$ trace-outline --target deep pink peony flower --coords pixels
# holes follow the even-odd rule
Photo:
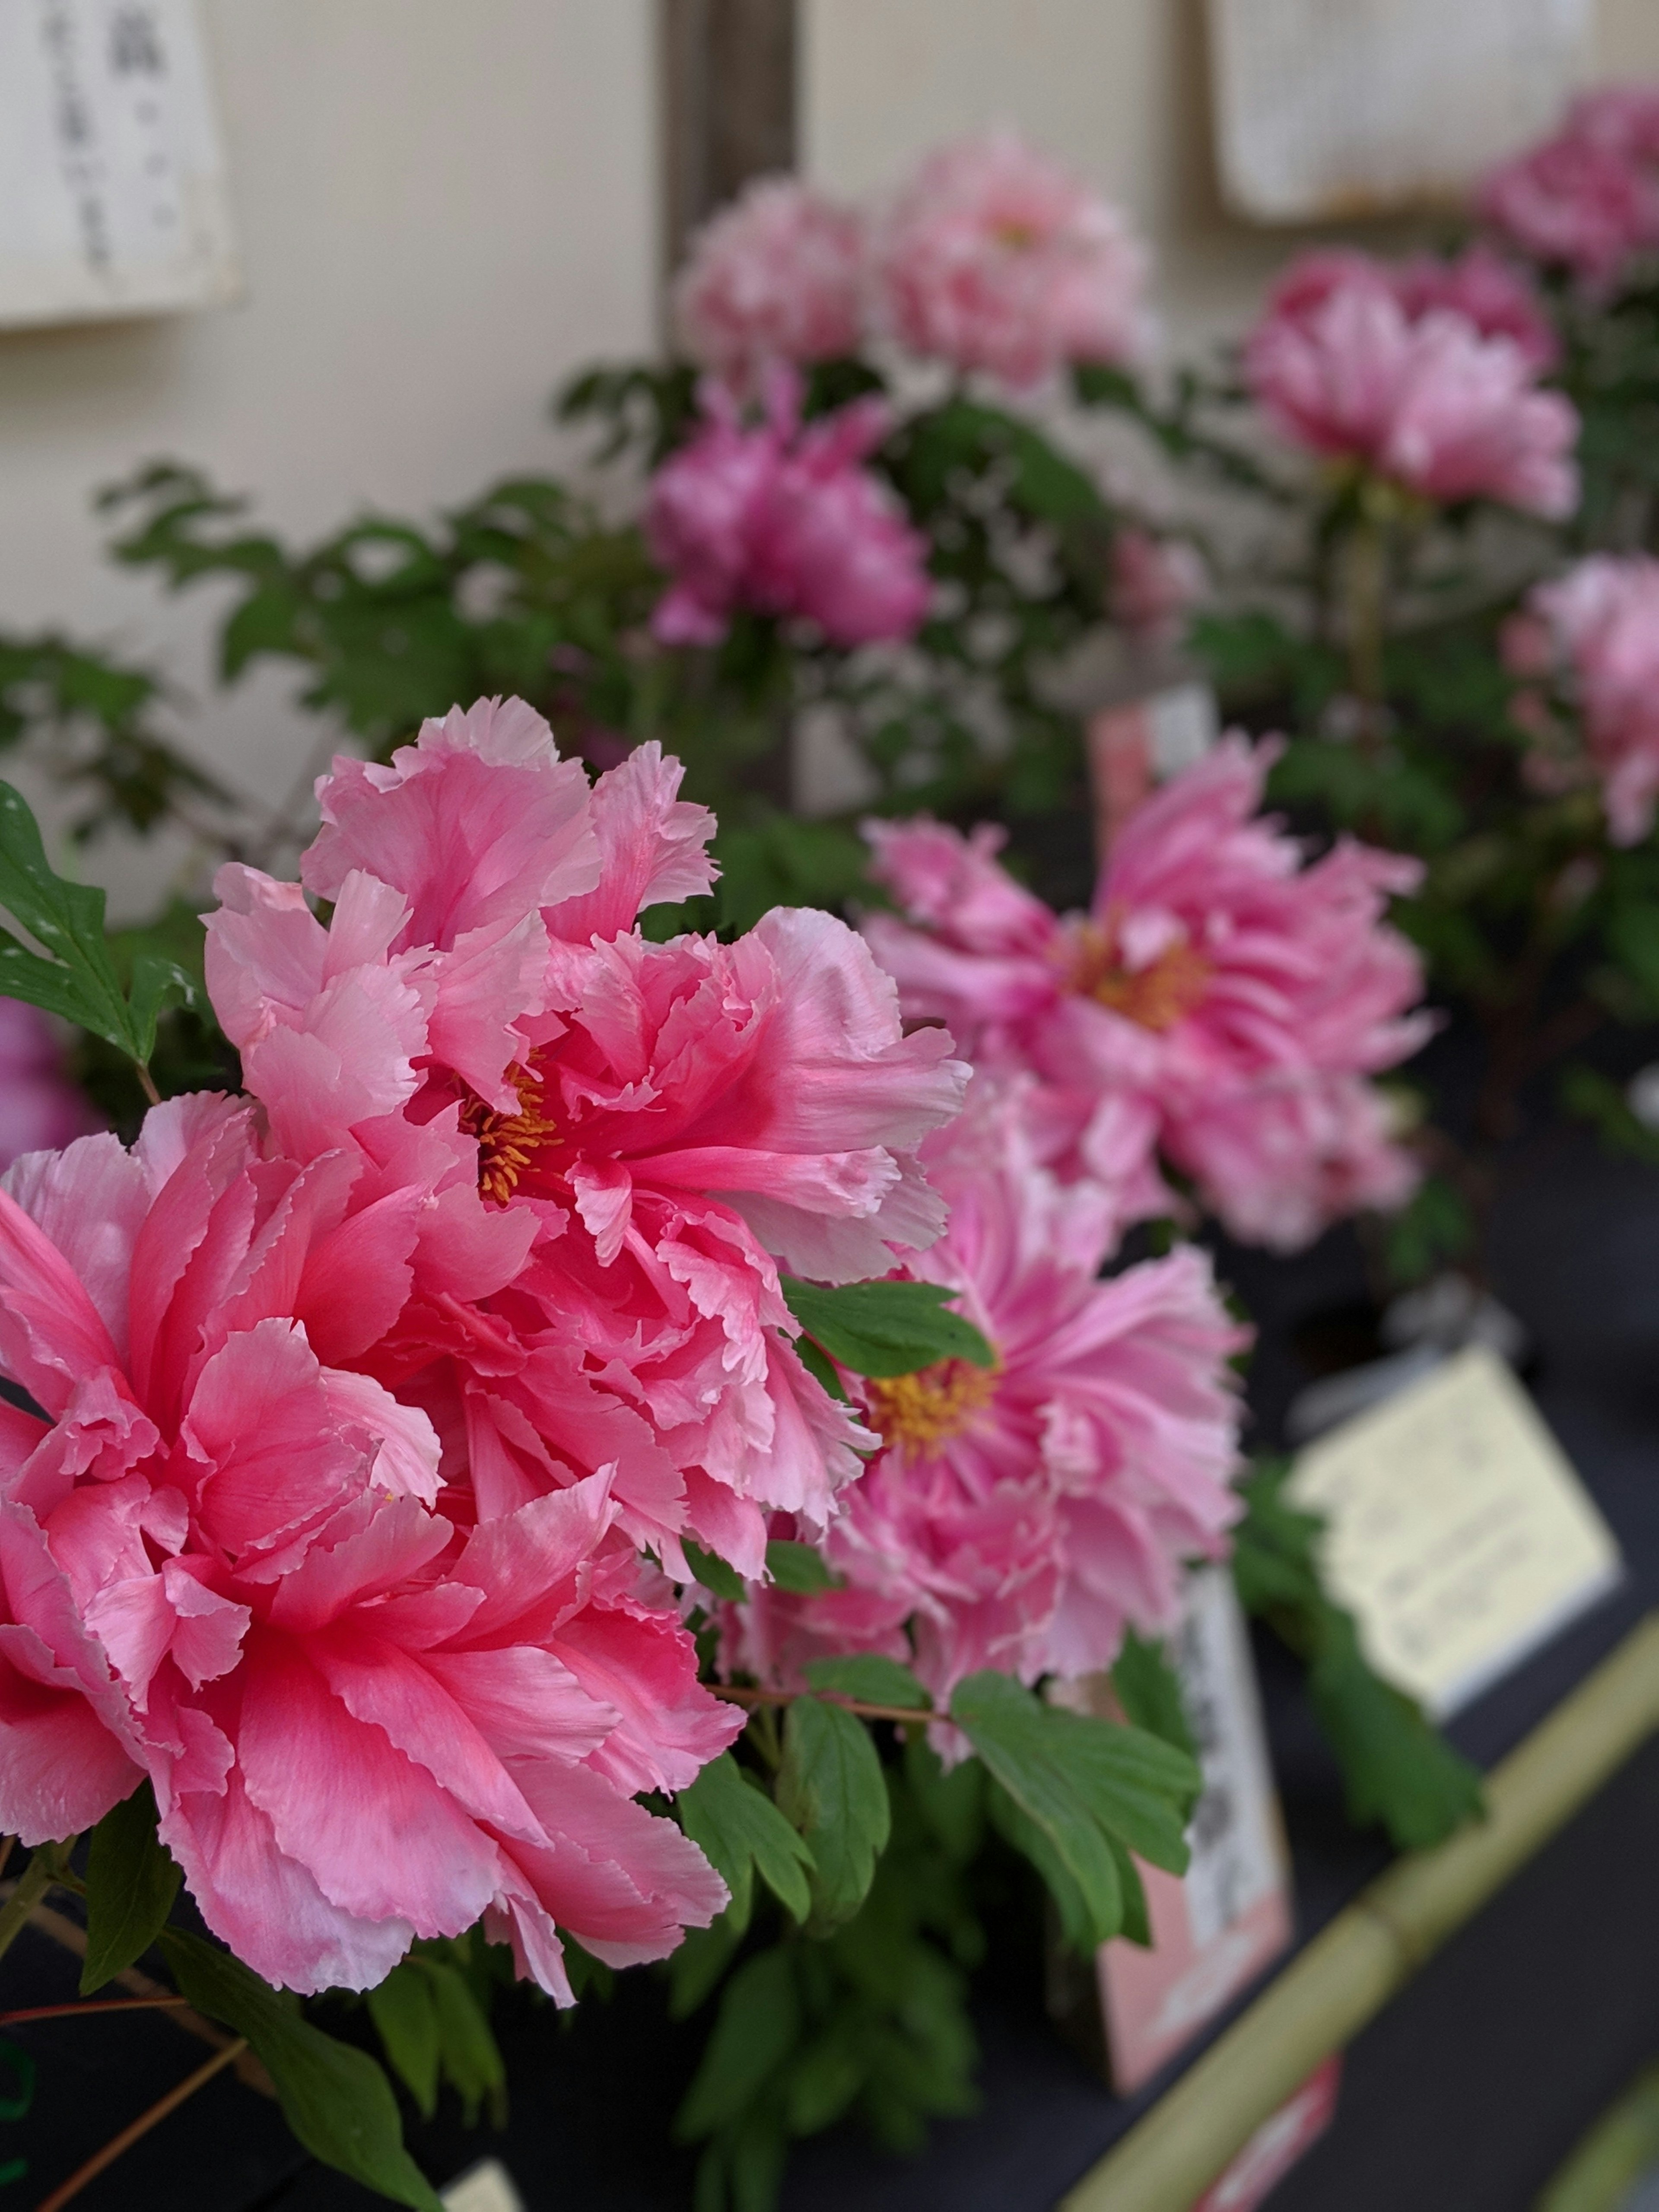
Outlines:
[[[1553,675],[1576,712],[1583,750],[1571,746],[1536,694],[1524,695],[1519,720],[1534,726],[1540,746],[1537,760],[1546,783],[1566,784],[1594,775],[1601,783],[1609,835],[1617,845],[1635,844],[1651,830],[1659,794],[1659,561],[1648,555],[1596,555],[1581,562],[1560,579],[1534,588],[1522,615],[1507,628],[1504,641],[1505,663],[1516,675],[1534,679]]]
[[[744,428],[728,393],[708,382],[701,392],[707,419],[692,440],[665,462],[652,481],[643,523],[653,556],[676,579],[652,616],[654,634],[670,644],[717,644],[738,608],[810,620],[839,647],[911,636],[924,618],[930,595],[925,538],[909,528],[896,498],[861,462],[884,436],[889,416],[882,402],[867,398],[800,427],[798,381],[790,372],[775,371],[769,380],[766,419]]]
[[[0,1170],[28,1152],[59,1147],[99,1127],[99,1118],[85,1096],[64,1073],[63,1049],[45,1013],[19,1000],[0,997]]]
[[[1191,611],[1205,598],[1208,580],[1203,562],[1194,547],[1180,539],[1159,538],[1141,529],[1131,526],[1118,529],[1112,541],[1107,609],[1112,619],[1127,629],[1138,642],[1154,646],[1167,643],[1178,637]]]
[[[1360,466],[1421,496],[1445,502],[1482,496],[1555,519],[1571,512],[1577,495],[1577,472],[1571,454],[1579,428],[1577,412],[1562,394],[1536,388],[1536,340],[1524,343],[1500,327],[1485,335],[1466,298],[1454,306],[1429,299],[1420,271],[1395,274],[1358,252],[1340,251],[1301,256],[1276,286],[1245,349],[1246,374],[1258,403],[1279,434],[1322,458]]]
[[[807,1599],[766,1589],[735,1613],[735,1662],[787,1679],[817,1653],[871,1648],[909,1661],[942,1704],[963,1675],[993,1666],[1031,1682],[1047,1673],[1075,1677],[1111,1664],[1127,1625],[1157,1633],[1175,1618],[1184,1561],[1218,1555],[1239,1506],[1229,1483],[1237,1462],[1238,1400],[1228,1358],[1249,1340],[1216,1296],[1207,1257],[1191,1246],[1101,1281],[1115,1237],[1112,1198],[1087,1180],[1065,1188],[1036,1164],[1023,1127],[1020,1090],[980,1092],[962,1121],[927,1148],[930,1170],[951,1201],[949,1231],[909,1273],[952,1286],[998,1354],[992,1370],[955,1361],[892,1382],[850,1382],[883,1441],[825,1547],[846,1587]]]
[[[153,1109],[132,1152],[101,1135],[16,1164],[0,1194],[0,1359],[45,1413],[0,1412],[0,1823],[33,1843],[84,1828],[149,1775],[167,1842],[210,1926],[265,1978],[304,1991],[378,1983],[417,1936],[459,1935],[480,1917],[550,1994],[570,2002],[557,1928],[617,1965],[659,1956],[722,1908],[724,1887],[678,1827],[632,1802],[634,1791],[684,1788],[741,1722],[697,1684],[694,1647],[675,1618],[635,1599],[636,1564],[603,1474],[484,1518],[479,1486],[442,1469],[441,1441],[425,1414],[352,1365],[408,1290],[417,1224],[408,1210],[349,1209],[365,1161],[342,1149],[296,1165],[262,1156],[250,1109],[202,1095]]]
[[[417,1207],[413,1295],[374,1343],[373,1371],[427,1411],[469,1463],[487,1515],[607,1468],[622,1528],[676,1566],[689,1532],[750,1574],[763,1571],[767,1510],[822,1526],[857,1468],[860,1432],[798,1360],[777,1265],[824,1281],[878,1274],[939,1233],[945,1217],[915,1158],[922,1137],[956,1110],[966,1077],[942,1033],[902,1037],[895,990],[853,931],[821,912],[775,910],[733,945],[693,935],[652,945],[633,926],[640,908],[708,888],[710,816],[677,799],[680,768],[646,745],[588,790],[580,767],[558,760],[547,726],[520,702],[486,702],[432,723],[385,769],[343,757],[319,786],[324,825],[302,866],[306,884],[335,906],[325,930],[294,886],[234,866],[220,872],[221,911],[209,919],[209,988],[281,1152],[298,1159],[337,1147],[368,1160],[365,1198]]]
[[[1030,387],[1071,362],[1132,364],[1148,352],[1151,328],[1145,297],[1149,258],[1120,213],[1081,180],[1005,130],[947,144],[928,157],[888,217],[876,250],[881,319],[906,349],[963,371],[983,370],[1016,391]]]
[[[1453,258],[1423,253],[1388,268],[1394,293],[1413,322],[1437,307],[1454,311],[1466,317],[1483,337],[1502,336],[1512,341],[1531,368],[1540,374],[1554,368],[1560,356],[1560,340],[1529,277],[1484,242],[1477,241]]]
[[[1380,921],[1387,897],[1416,886],[1419,863],[1345,841],[1312,866],[1272,821],[1255,819],[1272,752],[1234,736],[1146,801],[1117,835],[1089,915],[1060,917],[995,864],[1000,833],[981,827],[970,840],[929,821],[869,824],[877,873],[907,916],[872,915],[864,926],[873,951],[897,981],[908,1018],[946,1021],[975,1067],[1000,1073],[1025,1069],[1039,1079],[1031,1112],[1042,1154],[1068,1178],[1087,1174],[1113,1192],[1123,1222],[1171,1209],[1152,1164],[1155,1148],[1187,1176],[1234,1235],[1280,1250],[1296,1249],[1351,1209],[1401,1204],[1416,1180],[1411,1160],[1389,1138],[1383,1102],[1364,1079],[1414,1052],[1431,1030],[1427,1016],[1406,1014],[1423,989],[1416,952]]]
[[[1537,261],[1568,270],[1593,299],[1614,291],[1633,260],[1659,246],[1659,87],[1618,85],[1589,94],[1575,102],[1559,131],[1490,172],[1477,190],[1476,204],[1480,216],[1513,245]]]
[[[862,218],[788,176],[757,178],[696,234],[673,289],[674,317],[680,340],[691,360],[712,372],[740,397],[759,397],[768,371],[778,364],[806,364],[854,353],[862,337],[865,239]]]

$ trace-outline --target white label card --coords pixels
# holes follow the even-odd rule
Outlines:
[[[24,325],[165,311],[234,298],[240,288],[219,141],[192,0],[0,0],[0,324]]]
[[[1208,0],[1218,159],[1226,198],[1237,211],[1260,222],[1348,219],[1423,204],[1462,206],[1468,185],[1497,161],[1553,129],[1571,89],[1590,67],[1595,21],[1591,0]]]
[[[1334,1596],[1354,1613],[1369,1662],[1441,1719],[1459,1710],[1612,1588],[1622,1573],[1617,1543],[1570,1463],[1507,1365],[1489,1351],[1476,1346],[1443,1363],[1425,1378],[1326,1435],[1299,1454],[1288,1490],[1292,1500],[1327,1517],[1325,1566]]]

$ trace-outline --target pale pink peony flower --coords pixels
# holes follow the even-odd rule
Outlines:
[[[1589,774],[1601,781],[1609,836],[1620,846],[1638,843],[1651,830],[1659,794],[1659,561],[1648,555],[1596,555],[1581,562],[1559,579],[1533,589],[1523,613],[1505,628],[1504,661],[1513,674],[1534,679],[1553,675],[1576,714],[1583,750],[1562,749],[1563,733],[1537,693],[1522,694],[1517,719],[1534,730],[1540,745],[1535,759],[1547,787],[1562,788]]]
[[[0,1411],[0,1821],[33,1844],[87,1827],[149,1775],[167,1843],[210,1927],[261,1975],[301,1991],[377,1984],[418,1936],[459,1935],[479,1919],[561,2002],[572,2001],[557,1929],[617,1965],[661,1955],[722,1908],[725,1887],[678,1828],[632,1802],[635,1790],[684,1789],[741,1720],[697,1685],[695,1649],[675,1617],[638,1602],[634,1549],[617,1531],[608,1475],[597,1475],[485,1519],[477,1485],[446,1471],[432,1423],[356,1364],[410,1288],[416,1222],[408,1209],[350,1210],[366,1163],[341,1149],[297,1165],[263,1156],[249,1108],[201,1095],[154,1109],[131,1153],[106,1135],[19,1161],[0,1192],[0,1361],[45,1412]]]
[[[1281,1250],[1296,1249],[1349,1210],[1401,1204],[1416,1181],[1412,1161],[1389,1138],[1383,1101],[1364,1079],[1407,1057],[1430,1034],[1429,1017],[1407,1014],[1423,990],[1420,963],[1408,943],[1381,922],[1387,898],[1417,885],[1419,863],[1345,841],[1313,866],[1270,820],[1255,819],[1273,750],[1234,736],[1149,799],[1118,832],[1088,915],[1059,916],[995,864],[1000,833],[981,827],[970,840],[929,821],[868,825],[876,873],[906,917],[872,915],[864,927],[876,956],[896,978],[908,1019],[947,1022],[975,1068],[1039,1079],[1030,1113],[1042,1154],[1067,1179],[1087,1175],[1112,1191],[1121,1222],[1173,1209],[1153,1165],[1159,1151],[1237,1237]]]
[[[1423,293],[1420,277],[1401,285],[1385,266],[1352,251],[1301,256],[1276,286],[1245,348],[1245,372],[1255,397],[1279,434],[1325,459],[1355,465],[1416,495],[1443,502],[1481,496],[1554,519],[1570,514],[1577,497],[1577,471],[1571,454],[1579,428],[1576,410],[1562,394],[1537,389],[1532,349],[1500,328],[1486,336],[1464,307],[1429,302],[1416,313],[1407,301]]]
[[[881,319],[892,335],[914,354],[940,360],[962,371],[982,370],[1016,391],[1029,388],[1072,362],[1128,365],[1146,357],[1152,329],[1145,297],[1150,257],[1121,215],[1089,185],[1007,131],[995,131],[942,147],[929,156],[891,211],[878,240],[876,271]]]
[[[724,639],[737,609],[808,620],[840,647],[910,637],[921,623],[930,599],[926,540],[908,526],[896,496],[861,463],[885,435],[889,417],[883,402],[866,398],[801,427],[799,383],[789,371],[775,371],[769,380],[765,420],[745,428],[729,394],[710,382],[702,388],[705,423],[653,476],[643,524],[652,556],[675,579],[651,617],[653,633],[666,644],[711,645]]]
[[[85,1096],[64,1074],[63,1049],[45,1013],[14,998],[0,998],[0,1170],[26,1152],[60,1146],[99,1127],[99,1118]]]
[[[981,1092],[981,1077],[966,1115],[927,1148],[930,1170],[951,1201],[949,1231],[909,1273],[951,1286],[997,1354],[990,1370],[957,1361],[887,1382],[849,1382],[883,1443],[830,1536],[825,1553],[845,1587],[806,1599],[767,1589],[726,1618],[735,1637],[731,1662],[790,1680],[817,1654],[870,1648],[911,1661],[941,1705],[963,1675],[993,1667],[1031,1682],[1049,1673],[1073,1678],[1111,1665],[1127,1626],[1154,1634],[1172,1625],[1187,1560],[1218,1555],[1239,1506],[1230,1480],[1237,1465],[1238,1399],[1229,1359],[1250,1337],[1228,1317],[1212,1284],[1208,1257],[1190,1245],[1101,1281],[1116,1234],[1113,1199],[1088,1180],[1064,1187],[1036,1164],[1023,1127],[1019,1090]]]
[[[733,945],[693,935],[652,945],[634,927],[640,908],[708,889],[712,817],[676,798],[681,769],[647,744],[588,788],[528,707],[489,702],[432,723],[385,769],[343,757],[319,786],[324,825],[302,866],[307,885],[335,905],[325,930],[294,886],[232,866],[217,879],[223,908],[209,920],[208,985],[281,1152],[300,1159],[337,1146],[372,1163],[364,1190],[387,1205],[422,1195],[414,1293],[396,1328],[375,1340],[374,1371],[465,1444],[486,1513],[507,1512],[555,1486],[609,1468],[621,1527],[678,1568],[680,1536],[691,1533],[749,1574],[763,1571],[766,1511],[782,1509],[820,1528],[857,1468],[861,1433],[799,1362],[777,1266],[824,1281],[878,1274],[939,1233],[945,1216],[915,1157],[922,1137],[956,1110],[966,1077],[942,1033],[902,1036],[895,990],[856,934],[823,912],[775,910]]]
[[[1604,298],[1616,289],[1635,259],[1659,246],[1659,87],[1607,87],[1577,100],[1559,132],[1489,172],[1476,191],[1479,214],[1512,244],[1537,261],[1571,271],[1590,298]]]
[[[1179,539],[1161,539],[1139,527],[1120,527],[1112,542],[1107,600],[1109,615],[1139,643],[1153,646],[1169,643],[1180,635],[1188,616],[1206,594],[1207,577],[1202,561],[1193,546]]]
[[[686,354],[742,398],[763,392],[767,372],[780,363],[804,365],[855,353],[862,337],[865,240],[863,220],[789,176],[757,178],[697,233],[672,289],[676,328]]]

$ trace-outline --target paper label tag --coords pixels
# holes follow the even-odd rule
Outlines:
[[[1505,1364],[1484,1347],[1473,1347],[1444,1362],[1425,1378],[1322,1437],[1299,1454],[1288,1489],[1292,1500],[1327,1517],[1324,1563],[1332,1594],[1354,1613],[1369,1662],[1442,1719],[1460,1709],[1613,1587],[1623,1572],[1616,1542],[1568,1461]]]
[[[22,324],[179,307],[237,296],[239,282],[218,138],[192,0],[7,0],[0,9],[0,323]]]
[[[1339,2094],[1342,2064],[1340,2053],[1324,2060],[1303,2085],[1252,2136],[1218,2179],[1192,2208],[1192,2212],[1254,2212],[1332,2124]]]
[[[1213,747],[1219,732],[1218,709],[1211,687],[1195,681],[1171,686],[1131,701],[1101,708],[1090,718],[1086,726],[1086,749],[1094,805],[1097,851],[1103,858],[1116,830],[1155,786],[1198,762]]]
[[[1260,222],[1352,219],[1422,203],[1462,205],[1469,185],[1497,161],[1555,128],[1570,90],[1592,66],[1596,15],[1591,0],[1209,0],[1218,160],[1224,193],[1232,209]]]
[[[523,2199],[505,2167],[492,2157],[469,2169],[441,2192],[441,2201],[447,2212],[524,2212]]]
[[[1184,1879],[1140,1865],[1153,1942],[1150,1951],[1117,1939],[1097,1955],[1097,1980],[1113,2085],[1126,2094],[1146,2081],[1291,1942],[1291,1928],[1286,1860],[1248,1637],[1229,1572],[1206,1567],[1191,1575],[1183,1621],[1170,1644],[1205,1780],[1188,1833],[1192,1860]]]

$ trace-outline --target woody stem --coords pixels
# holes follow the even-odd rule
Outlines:
[[[939,1717],[924,1709],[902,1707],[866,1702],[831,1692],[822,1693],[827,1700],[839,1705],[857,1717],[914,1725]],[[758,1688],[710,1685],[716,1696],[748,1707],[787,1706],[793,1703],[798,1695],[809,1694]]]
[[[34,1908],[64,1869],[75,1838],[43,1844],[35,1849],[27,1865],[0,1911],[0,1955],[3,1954],[29,1918]]]

